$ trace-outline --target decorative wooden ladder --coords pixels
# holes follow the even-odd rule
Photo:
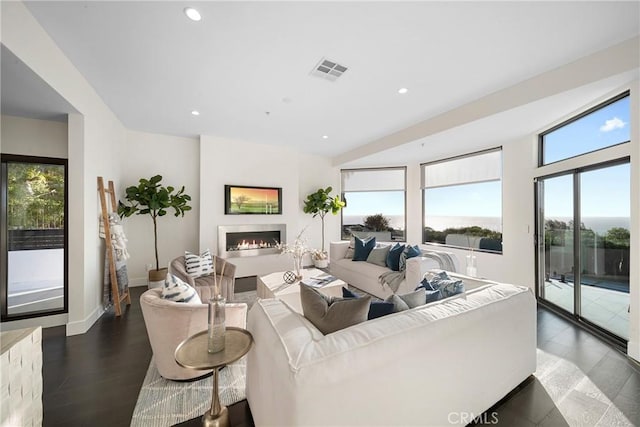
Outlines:
[[[122,314],[121,302],[125,301],[127,306],[131,304],[129,288],[126,287],[121,296],[119,289],[114,254],[111,237],[110,226],[106,197],[106,193],[110,194],[111,212],[117,212],[117,206],[113,181],[108,181],[108,189],[105,189],[103,177],[97,177],[99,197],[100,195],[102,221],[104,226],[106,248],[109,267],[112,296],[116,317]]]

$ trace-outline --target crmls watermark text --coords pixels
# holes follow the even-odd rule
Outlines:
[[[454,424],[465,424],[474,423],[478,425],[493,425],[497,424],[499,420],[497,412],[493,412],[489,413],[487,412],[477,415],[473,413],[465,412],[452,412],[448,414],[448,419],[449,423]]]

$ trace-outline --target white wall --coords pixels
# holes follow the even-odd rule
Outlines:
[[[127,130],[126,135],[126,148],[121,159],[121,178],[117,184],[119,188],[117,199],[124,200],[124,189],[129,186],[137,185],[140,178],[148,178],[160,174],[163,178],[162,185],[167,186],[171,185],[179,190],[184,185],[186,194],[192,196],[192,210],[185,213],[184,217],[175,217],[172,208],[166,216],[158,219],[158,246],[160,267],[167,267],[172,259],[184,254],[185,249],[194,252],[198,250],[198,235],[200,204],[200,180],[199,139],[170,136]],[[136,215],[122,220],[128,240],[127,247],[131,256],[127,264],[130,283],[134,286],[147,284],[147,274],[145,266],[151,263],[155,269],[155,259],[153,241],[153,224],[150,215]]]
[[[200,143],[200,222],[199,245],[201,251],[210,248],[214,253],[218,252],[217,226],[222,225],[253,224],[287,224],[287,241],[292,242],[303,227],[308,226],[305,233],[309,246],[320,247],[320,221],[302,213],[303,198],[312,191],[331,185],[337,189],[339,176],[336,169],[331,167],[329,159],[315,156],[302,155],[290,148],[257,144],[211,136],[202,136]],[[282,215],[224,215],[224,184],[275,187],[282,187]],[[292,270],[292,262],[289,256],[275,254],[254,257],[234,258],[229,260],[237,266],[236,277],[264,274],[280,270]],[[339,238],[339,218],[331,216],[326,218],[327,240]]]
[[[80,113],[69,115],[68,131],[69,213],[69,306],[67,334],[84,333],[102,313],[101,297],[102,293],[103,242],[98,238],[99,205],[96,182],[97,175],[107,179],[119,180],[121,153],[125,138],[125,130],[123,126],[81,74],[58,47],[21,2],[2,2],[1,40],[4,45],[72,105]],[[1,327],[22,327],[18,321]]]
[[[67,158],[68,152],[68,128],[67,123],[3,115],[1,117],[1,138],[3,142],[2,153],[31,156],[58,158]]]
[[[502,255],[474,251],[477,261],[478,276],[498,281],[523,285],[534,288],[534,256],[533,237],[534,231],[533,170],[535,163],[535,138],[531,137],[503,145],[503,152],[503,213],[502,223],[504,239]],[[412,244],[422,243],[422,196],[420,186],[420,163],[436,160],[432,158],[423,158],[407,166],[407,243]],[[465,258],[469,251],[450,248],[444,248],[456,255],[460,271],[465,272]],[[444,249],[435,245],[421,244],[424,249]],[[451,156],[466,154],[455,152]],[[486,146],[487,150],[496,146]]]

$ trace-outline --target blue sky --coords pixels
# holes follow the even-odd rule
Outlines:
[[[549,163],[630,140],[630,101],[628,96],[546,135],[545,162]],[[626,164],[582,174],[582,216],[622,217],[628,216],[630,211],[630,166]],[[490,182],[469,185],[462,187],[446,187],[429,190],[425,202],[428,216],[466,216],[501,217],[502,203],[499,189],[501,182]],[[402,215],[404,211],[403,192],[375,192],[373,193],[352,193],[348,195],[348,206],[343,211],[343,215],[360,215],[364,216],[377,213],[388,215]],[[546,217],[559,217],[572,216],[571,175],[555,179],[546,186]]]

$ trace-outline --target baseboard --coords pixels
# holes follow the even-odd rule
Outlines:
[[[84,319],[80,321],[71,322],[67,323],[66,328],[66,335],[69,336],[83,334],[87,332],[91,327],[100,317],[104,312],[104,308],[100,305],[96,307],[92,313]]]
[[[636,341],[629,341],[627,347],[627,352],[628,356],[632,358],[636,361],[640,362],[640,342]]]

